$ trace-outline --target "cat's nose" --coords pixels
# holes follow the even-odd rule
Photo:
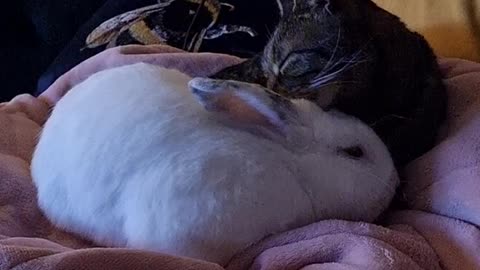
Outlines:
[[[266,83],[267,88],[271,90],[275,90],[275,89],[277,86],[277,78],[275,77],[269,77],[267,80],[267,85]]]

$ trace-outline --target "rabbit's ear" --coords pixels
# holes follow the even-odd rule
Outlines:
[[[256,125],[272,128],[282,131],[284,131],[286,124],[285,118],[289,113],[291,105],[290,101],[275,94],[264,88],[259,85],[236,81],[210,79],[208,78],[194,78],[189,83],[189,87],[206,110],[226,114],[235,121],[243,124]]]

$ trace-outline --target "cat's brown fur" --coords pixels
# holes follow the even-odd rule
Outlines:
[[[435,56],[427,42],[419,34],[409,31],[397,17],[380,8],[370,0],[282,0],[282,9],[284,13],[273,36],[263,52],[257,56],[239,65],[228,68],[213,76],[217,78],[242,80],[262,84],[290,98],[304,97],[313,100],[326,109],[334,108],[355,116],[372,126],[388,146],[397,165],[403,165],[431,148],[440,125],[445,118],[447,97]]]

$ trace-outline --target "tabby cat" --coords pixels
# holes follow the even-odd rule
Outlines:
[[[281,18],[275,31],[262,53],[238,65],[226,68],[211,77],[238,80],[261,84],[289,98],[306,98],[314,101],[324,109],[336,109],[355,116],[369,124],[387,144],[397,165],[401,166],[427,151],[432,147],[439,128],[445,117],[447,99],[446,92],[435,56],[429,45],[422,36],[409,30],[399,19],[368,0],[277,0],[280,4]]]

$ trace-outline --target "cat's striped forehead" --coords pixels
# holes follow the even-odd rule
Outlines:
[[[282,42],[283,40],[280,33],[276,32],[270,41],[267,45],[264,51],[263,60],[262,64],[264,69],[268,69],[276,75],[279,73],[282,59],[292,50],[292,44],[288,42]]]
[[[313,22],[309,18],[314,15],[306,14],[301,14],[295,18],[295,23],[293,24],[289,22],[282,22],[272,36],[265,48],[263,53],[263,57],[270,65],[272,64],[280,65],[282,60],[291,52],[295,50],[308,50],[314,48],[325,41],[325,39],[330,38],[330,33],[326,32],[320,31],[320,25]],[[273,70],[270,71],[279,71],[272,65]],[[293,28],[292,25],[296,25]]]
[[[282,17],[293,14],[297,17],[303,17],[307,18],[309,17],[313,17],[315,12],[311,11],[319,8],[328,7],[330,3],[330,0],[276,0],[278,7],[281,18]]]

